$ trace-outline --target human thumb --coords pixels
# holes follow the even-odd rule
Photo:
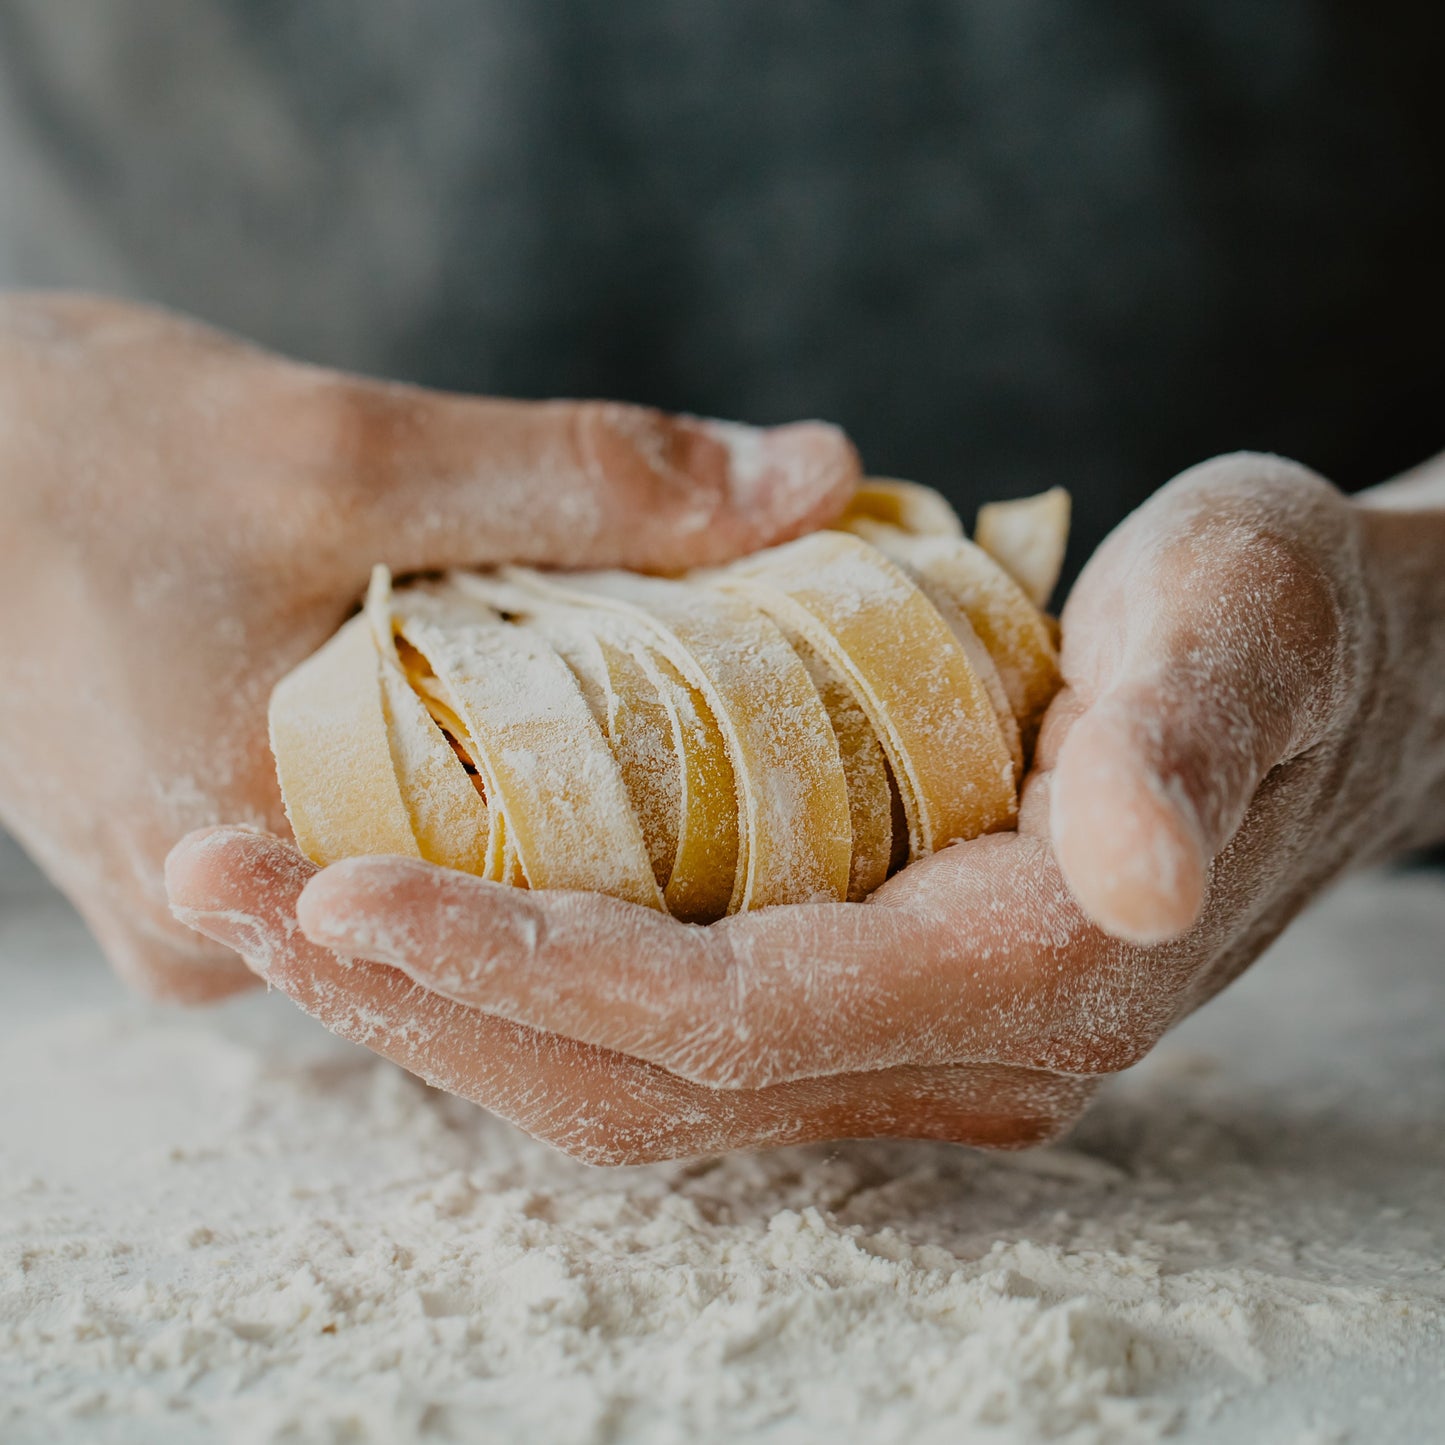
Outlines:
[[[1179,478],[1116,534],[1087,569],[1064,616],[1065,672],[1083,706],[1059,746],[1049,792],[1051,837],[1064,876],[1079,905],[1106,931],[1137,943],[1159,943],[1187,931],[1203,908],[1213,861],[1234,835],[1269,770],[1319,742],[1343,718],[1352,670],[1344,619],[1354,568],[1344,500],[1317,477],[1277,458],[1241,455],[1210,462]]]

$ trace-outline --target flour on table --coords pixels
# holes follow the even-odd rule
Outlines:
[[[1292,1445],[1425,1439],[1445,1410],[1445,1129],[1443,886],[1420,874],[1351,883],[1295,928],[1264,965],[1107,1093],[1068,1143],[1040,1153],[992,1157],[936,1145],[850,1144],[608,1172],[580,1167],[318,1029],[276,995],[205,1013],[161,1013],[121,999],[70,917],[47,895],[0,902],[0,1441],[27,1442],[333,1441],[764,1442],[1132,1442],[1258,1439]]]

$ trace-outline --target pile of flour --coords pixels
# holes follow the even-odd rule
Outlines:
[[[1425,1439],[1445,1413],[1445,959],[1445,881],[1423,874],[1355,881],[1297,926],[1262,967],[1111,1088],[1067,1144],[1034,1154],[991,1157],[936,1145],[850,1144],[610,1172],[580,1167],[326,1034],[274,995],[205,1013],[165,1013],[123,1000],[62,905],[38,891],[0,901],[0,1440],[27,1442],[181,1442],[631,1441],[1110,1442],[1255,1439],[1295,1445]]]

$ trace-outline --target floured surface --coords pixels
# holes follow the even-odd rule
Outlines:
[[[1299,924],[1259,969],[1110,1089],[1067,1145],[1031,1155],[988,1157],[938,1146],[855,1144],[609,1173],[580,1168],[314,1028],[276,996],[205,1013],[162,1013],[123,999],[68,912],[39,888],[0,892],[0,1440],[27,1442],[598,1441],[1141,1441],[1400,1442],[1430,1438],[1445,1410],[1445,958],[1445,880],[1423,873],[1352,882]]]

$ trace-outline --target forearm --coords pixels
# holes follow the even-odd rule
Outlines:
[[[1398,785],[1388,788],[1393,817],[1384,830],[1382,853],[1445,841],[1445,453],[1392,481],[1358,495],[1366,564],[1378,609],[1380,697],[1377,715],[1398,773]]]

